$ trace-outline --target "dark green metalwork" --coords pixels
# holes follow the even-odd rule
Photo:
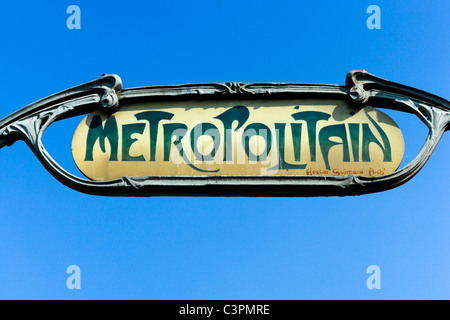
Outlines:
[[[95,195],[120,196],[171,196],[175,195],[190,196],[332,196],[359,195],[387,190],[398,186],[410,180],[425,164],[437,145],[444,132],[450,129],[450,105],[449,101],[426,92],[379,78],[364,71],[352,71],[347,74],[345,86],[285,83],[227,83],[162,86],[122,89],[121,79],[115,75],[105,75],[98,79],[66,90],[33,103],[0,120],[0,148],[11,145],[18,140],[24,140],[45,168],[58,180],[65,185],[78,191]],[[120,108],[121,104],[156,101],[201,100],[303,99],[304,98],[345,100],[352,108],[359,109],[367,105],[376,106],[415,114],[430,130],[424,145],[412,162],[396,172],[380,177],[365,177],[353,175],[329,177],[309,176],[208,176],[156,177],[128,177],[102,182],[88,180],[80,178],[66,171],[48,154],[41,141],[42,135],[49,125],[56,121],[78,115],[90,113],[96,110],[112,113]]]

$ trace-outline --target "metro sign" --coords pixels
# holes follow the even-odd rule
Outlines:
[[[161,86],[123,89],[119,76],[108,75],[43,99],[23,108],[0,121],[0,148],[19,140],[24,140],[44,166],[54,177],[67,186],[84,193],[109,196],[308,196],[357,195],[388,190],[407,182],[424,166],[444,132],[450,128],[450,101],[422,91],[376,77],[364,71],[353,71],[348,73],[345,86],[285,83],[222,83]],[[43,132],[54,122],[78,115],[86,115],[75,131],[72,141],[72,155],[77,166],[86,179],[67,172],[49,155],[41,141]],[[379,109],[391,109],[415,114],[429,129],[429,134],[422,149],[410,163],[399,169],[405,149],[402,133],[396,123]]]
[[[404,151],[404,144],[401,132],[393,120],[379,110],[369,107],[355,111],[342,101],[303,100],[289,101],[240,101],[238,106],[232,101],[219,101],[152,103],[124,106],[118,111],[111,115],[100,112],[94,112],[82,120],[75,133],[72,144],[73,157],[79,169],[90,179],[101,181],[116,179],[125,176],[188,176],[209,175],[232,176],[284,176],[340,176],[352,174],[369,177],[380,176],[394,172],[400,164]]]

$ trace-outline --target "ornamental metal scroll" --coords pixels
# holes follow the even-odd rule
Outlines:
[[[33,103],[0,120],[0,148],[11,145],[18,140],[24,140],[45,168],[61,183],[83,193],[108,196],[332,196],[358,195],[383,191],[396,187],[408,181],[424,166],[445,131],[450,129],[450,101],[425,92],[379,78],[364,71],[352,71],[347,74],[345,86],[285,83],[224,83],[160,86],[123,89],[121,79],[115,75],[105,75],[98,79],[66,90]],[[48,154],[41,141],[43,133],[53,122],[84,114],[88,115],[75,132],[72,149],[76,164],[89,179],[84,179],[67,172]],[[403,156],[401,133],[393,122],[374,107],[396,110],[414,114],[429,128],[428,137],[416,157],[402,169],[396,170]],[[145,142],[146,150],[137,152],[133,148],[138,145],[136,136],[144,136],[144,129],[149,137]],[[239,144],[245,161],[240,164],[226,162],[240,150],[231,142]],[[209,136],[210,150],[205,153],[198,144],[199,136]],[[372,150],[378,150],[379,161],[388,167],[386,172],[374,166]],[[255,140],[264,136],[262,152],[251,148]],[[263,169],[260,165],[270,153],[276,158]],[[197,131],[196,117],[210,120],[201,122],[204,126]],[[334,171],[332,162],[340,158],[340,167]],[[127,113],[136,123],[125,123]],[[291,122],[277,121],[286,114]],[[181,164],[171,163],[174,153]],[[220,123],[225,130],[219,130],[215,123]],[[340,149],[337,158],[330,155]],[[164,130],[157,137],[160,125]],[[267,128],[269,135],[260,134]],[[344,167],[353,161],[351,169]],[[387,125],[394,129],[387,133]],[[292,134],[287,139],[286,130]]]

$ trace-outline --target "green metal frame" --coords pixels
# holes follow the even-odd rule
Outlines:
[[[444,132],[450,129],[450,101],[420,90],[385,80],[363,71],[352,71],[347,74],[345,86],[312,84],[280,83],[224,83],[159,86],[123,89],[121,79],[115,75],[105,75],[95,80],[66,90],[33,103],[0,120],[0,148],[11,145],[18,140],[24,140],[45,168],[59,181],[68,187],[87,194],[110,196],[302,196],[334,196],[357,195],[383,191],[396,187],[410,180],[425,164],[436,147]],[[428,137],[418,154],[409,164],[393,173],[379,177],[365,177],[352,175],[331,177],[309,176],[210,176],[127,177],[103,182],[82,179],[66,171],[48,154],[41,141],[43,133],[53,122],[78,115],[87,114],[96,110],[111,113],[119,109],[120,105],[138,102],[192,100],[261,100],[304,99],[304,98],[345,100],[353,109],[363,108],[367,105],[391,109],[415,114],[429,129]]]

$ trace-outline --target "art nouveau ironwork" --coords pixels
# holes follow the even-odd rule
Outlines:
[[[410,180],[425,164],[437,145],[444,132],[450,129],[450,105],[449,101],[423,91],[379,78],[364,71],[352,71],[347,74],[345,86],[333,85],[285,83],[224,83],[160,86],[123,89],[121,79],[115,75],[105,75],[93,81],[66,90],[33,103],[0,120],[0,147],[9,146],[18,140],[24,140],[48,172],[66,186],[88,194],[110,196],[172,196],[176,195],[191,196],[334,196],[359,195],[387,190],[398,186]],[[380,176],[363,176],[355,174],[331,176],[299,175],[252,175],[209,175],[205,173],[194,175],[125,176],[107,181],[99,181],[84,179],[66,171],[52,158],[44,147],[41,140],[44,132],[53,122],[79,115],[87,114],[97,111],[109,114],[116,112],[123,106],[142,103],[186,101],[254,101],[258,100],[271,101],[275,100],[280,101],[294,99],[336,100],[343,101],[356,112],[368,106],[395,110],[414,114],[429,128],[428,136],[423,146],[415,158],[408,164],[399,170]]]

